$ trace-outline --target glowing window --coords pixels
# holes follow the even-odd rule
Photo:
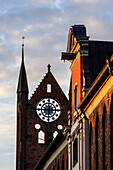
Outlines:
[[[47,84],[47,93],[51,93],[51,84]]]
[[[58,132],[56,130],[53,134],[53,140],[58,134]]]
[[[59,125],[57,126],[58,130],[62,130],[63,128],[63,126],[61,125]]]
[[[45,144],[45,134],[41,129],[38,134],[38,143],[41,144]]]
[[[41,125],[39,124],[35,124],[35,128],[38,129],[40,129]]]

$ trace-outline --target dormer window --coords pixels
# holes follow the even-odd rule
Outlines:
[[[47,93],[51,93],[51,84],[47,84]]]

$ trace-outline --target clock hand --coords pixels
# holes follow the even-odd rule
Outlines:
[[[49,111],[47,110],[52,111],[62,111],[59,109],[48,109],[40,108],[35,109],[39,111],[42,110]]]

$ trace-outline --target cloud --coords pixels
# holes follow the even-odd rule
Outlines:
[[[25,42],[25,63],[27,74],[28,81],[30,92],[30,96],[37,86],[47,71],[47,66],[49,63],[52,65],[51,70],[56,79],[67,95],[70,81],[70,72],[69,68],[70,64],[67,60],[64,64],[60,59],[61,52],[66,51],[68,34],[69,29],[71,25],[78,24],[84,24],[87,30],[87,34],[93,39],[106,40],[113,40],[113,12],[112,8],[113,4],[112,0],[99,0],[101,1],[93,0],[38,0],[40,1],[34,0],[13,0],[7,1],[0,0],[0,26],[1,24],[0,33],[0,116],[0,135],[0,139],[1,160],[3,157],[3,161],[0,164],[0,168],[5,170],[11,168],[11,170],[14,169],[13,167],[15,147],[15,124],[16,102],[16,89],[17,85],[21,61],[21,51],[22,53],[21,45],[22,41],[21,37],[24,36],[26,37]],[[4,166],[7,158],[7,167]],[[13,156],[8,156],[11,154]]]
[[[12,94],[13,94],[14,91],[13,86],[10,86],[6,87],[2,85],[0,87],[0,98],[4,98],[8,97]]]

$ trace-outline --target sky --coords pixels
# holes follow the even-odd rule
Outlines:
[[[26,37],[24,42],[25,44],[25,63],[27,75],[29,90],[29,99],[32,94],[47,71],[47,65],[51,63],[51,70],[53,74],[67,96],[68,96],[69,85],[70,79],[70,64],[68,61],[64,63],[60,58],[61,56],[61,52],[65,52],[67,48],[68,32],[71,26],[72,25],[81,24],[86,26],[87,34],[91,39],[98,40],[106,40],[113,41],[113,0],[45,0],[0,0],[0,170],[15,170],[15,166],[16,137],[16,93],[19,73],[21,61],[21,52],[22,36]]]

